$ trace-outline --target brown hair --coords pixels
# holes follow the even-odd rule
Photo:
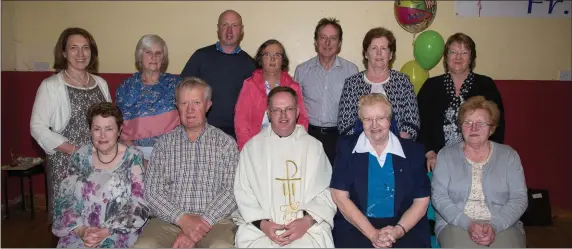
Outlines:
[[[255,55],[256,68],[261,69],[263,64],[262,63],[264,51],[267,47],[273,44],[275,44],[279,45],[282,51],[282,61],[281,70],[284,71],[288,71],[289,63],[289,59],[287,55],[284,47],[279,41],[274,39],[270,39],[263,43],[258,49],[256,56]]]
[[[391,67],[396,58],[395,53],[396,55],[396,39],[391,31],[382,27],[376,27],[378,28],[373,28],[368,31],[365,36],[362,43],[363,47],[362,53],[363,61],[366,70],[368,66],[368,60],[365,56],[369,46],[375,38],[380,38],[385,37],[388,41],[388,46],[391,52],[391,58],[389,62],[389,67]]]
[[[281,92],[285,92],[288,93],[294,97],[294,101],[297,106],[298,101],[298,97],[295,91],[291,87],[285,86],[278,86],[274,88],[269,92],[267,100],[267,106],[269,109],[271,101],[271,100],[274,96],[275,95]]]
[[[118,128],[120,130],[123,123],[123,118],[122,113],[118,106],[113,103],[109,102],[99,102],[101,103],[96,103],[92,105],[89,109],[87,113],[87,120],[89,128],[91,129],[93,120],[96,116],[101,116],[104,118],[110,117],[114,117]]]
[[[322,18],[318,23],[316,27],[315,26],[314,39],[316,43],[318,40],[318,33],[320,29],[328,25],[331,25],[337,30],[338,36],[339,41],[342,41],[343,35],[343,31],[341,26],[336,18]]]
[[[98,49],[95,41],[92,35],[87,31],[81,28],[75,27],[65,29],[61,34],[55,46],[54,51],[54,64],[53,68],[58,72],[67,69],[68,65],[67,59],[62,55],[65,51],[67,46],[68,38],[73,35],[80,35],[87,39],[89,44],[91,53],[89,65],[87,66],[86,71],[94,73],[97,72],[98,62]]]
[[[494,101],[487,100],[482,96],[475,96],[470,98],[461,105],[459,109],[459,113],[458,118],[459,126],[461,126],[463,122],[466,115],[479,109],[485,110],[489,116],[489,120],[492,132],[494,132],[498,125],[500,118],[500,112],[496,103],[492,102]]]
[[[389,115],[388,120],[391,120],[392,116],[392,105],[391,103],[385,95],[380,93],[371,93],[360,97],[358,104],[358,115],[360,119],[362,118],[361,111],[361,109],[365,106],[371,106],[379,103],[388,106],[389,110]]]
[[[443,62],[443,64],[445,72],[448,72],[447,55],[448,57],[450,47],[453,43],[457,43],[462,44],[465,48],[470,50],[470,62],[469,66],[471,71],[473,71],[476,65],[476,60],[477,56],[476,51],[476,47],[475,43],[470,36],[466,35],[463,33],[455,33],[447,39],[445,46],[443,57],[444,57]]]

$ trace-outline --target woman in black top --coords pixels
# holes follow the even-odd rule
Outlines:
[[[417,96],[421,123],[420,130],[417,141],[425,145],[427,164],[428,171],[434,168],[437,154],[442,147],[462,141],[462,137],[457,121],[459,106],[470,97],[480,95],[497,104],[501,114],[498,127],[490,139],[495,142],[504,143],[504,110],[501,96],[493,80],[489,77],[474,73],[476,54],[475,42],[468,36],[462,33],[457,33],[448,38],[445,47],[443,59],[446,74],[430,78],[423,84]]]

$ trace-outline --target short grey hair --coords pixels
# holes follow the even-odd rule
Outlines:
[[[169,60],[168,53],[168,49],[166,43],[160,36],[153,34],[147,34],[140,38],[137,44],[135,51],[135,65],[138,71],[143,71],[142,64],[142,55],[144,51],[149,49],[156,44],[160,45],[163,49],[163,60],[161,64],[161,72],[165,72],[167,68]]]
[[[211,100],[212,96],[212,88],[203,80],[199,78],[195,77],[186,77],[176,86],[175,93],[175,99],[177,104],[179,100],[179,93],[184,89],[188,89],[190,90],[198,88],[203,88],[205,93],[205,99],[207,102]]]

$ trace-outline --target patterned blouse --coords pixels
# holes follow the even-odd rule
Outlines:
[[[142,227],[147,221],[149,214],[149,209],[144,199],[144,193],[142,163],[142,157],[139,151],[128,146],[122,159],[115,168],[104,170],[94,168],[92,161],[92,144],[87,144],[78,150],[72,157],[69,176],[64,179],[56,196],[54,208],[54,222],[52,230],[55,235],[59,237],[58,247],[85,247],[83,241],[73,230],[79,226],[108,228],[111,235],[100,242],[98,247],[111,248],[122,248],[134,246]]]
[[[390,70],[390,78],[389,82],[385,83],[383,87],[388,98],[393,107],[393,114],[396,120],[399,131],[403,131],[408,133],[412,139],[416,139],[420,123],[416,96],[413,90],[413,86],[410,81],[407,75],[394,70]],[[359,98],[363,96],[371,93],[372,84],[368,84],[365,80],[365,70],[347,78],[344,85],[339,106],[338,131],[340,135],[350,135],[355,133],[355,124],[358,119],[358,114],[357,114]]]
[[[464,212],[467,216],[473,220],[480,220],[487,221],[491,219],[491,215],[486,203],[482,185],[483,170],[485,166],[488,162],[490,158],[493,153],[494,146],[490,145],[490,152],[488,158],[483,162],[474,162],[466,158],[468,162],[472,167],[472,183],[468,199],[464,208]]]
[[[134,75],[122,82],[116,91],[116,102],[122,113],[125,121],[122,134],[122,139],[127,140],[133,140],[136,146],[152,147],[157,139],[162,135],[174,129],[179,123],[175,100],[175,89],[177,85],[182,79],[178,76],[166,73],[162,73],[159,78],[159,82],[154,85],[148,85],[143,83],[141,73],[137,71]]]

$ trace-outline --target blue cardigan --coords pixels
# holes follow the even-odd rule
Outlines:
[[[411,207],[415,198],[421,198],[430,196],[430,182],[426,172],[425,163],[424,149],[423,145],[404,139],[398,138],[406,158],[401,157],[396,155],[392,155],[395,181],[395,190],[394,203],[395,217],[377,224],[388,223],[387,225],[395,225],[406,211]],[[332,178],[330,186],[332,188],[349,192],[350,199],[364,214],[367,207],[368,187],[368,167],[369,153],[352,153],[360,134],[357,134],[339,137],[337,152],[337,156],[334,165]],[[407,247],[430,247],[430,232],[429,223],[425,215],[401,240],[408,240],[400,242]],[[354,230],[353,225],[346,221],[338,211],[338,219],[335,220],[334,230]],[[378,229],[383,227],[377,227],[374,223],[380,219],[369,218],[373,225]]]

